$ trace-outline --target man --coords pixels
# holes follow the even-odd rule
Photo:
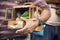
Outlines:
[[[49,7],[45,1],[46,0],[32,0],[32,2],[34,5],[42,7],[43,11],[42,11],[41,15],[38,20],[32,19],[23,19],[26,23],[26,24],[23,29],[17,30],[16,33],[25,34],[23,35],[27,34],[32,33],[37,26],[40,25],[41,21],[45,23],[49,18],[51,16],[50,12]]]
[[[60,40],[60,13],[58,13],[56,12],[56,9],[58,9],[59,7],[50,8],[51,11],[51,16],[50,19],[46,22],[46,26],[44,31],[44,40]],[[53,6],[56,6],[56,5],[53,5]],[[55,8],[55,9],[54,9]]]

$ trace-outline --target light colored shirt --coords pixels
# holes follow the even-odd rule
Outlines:
[[[56,13],[56,9],[52,8],[50,8],[51,13],[51,17],[49,19],[46,23],[47,24],[55,26],[60,26],[60,15],[59,17]]]

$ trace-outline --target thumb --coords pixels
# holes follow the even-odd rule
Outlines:
[[[23,28],[21,29],[16,31],[16,33],[25,33],[23,32],[27,29],[25,28]]]
[[[16,33],[22,33],[22,29],[18,30],[17,29]]]

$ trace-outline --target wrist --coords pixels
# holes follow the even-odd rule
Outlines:
[[[39,21],[38,20],[34,18],[33,20],[36,27],[37,26],[38,26]]]
[[[40,19],[39,19],[37,20],[36,20],[35,24],[36,26],[40,26],[41,24]]]
[[[40,26],[42,22],[40,18],[38,20],[38,26]]]

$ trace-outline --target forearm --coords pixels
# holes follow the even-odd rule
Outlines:
[[[39,18],[36,22],[37,27],[38,26],[41,25],[42,21],[44,23],[49,19],[51,15],[50,10],[43,10],[40,17]]]
[[[45,22],[50,18],[51,14],[49,9],[44,9],[42,12],[40,17],[41,21]]]

